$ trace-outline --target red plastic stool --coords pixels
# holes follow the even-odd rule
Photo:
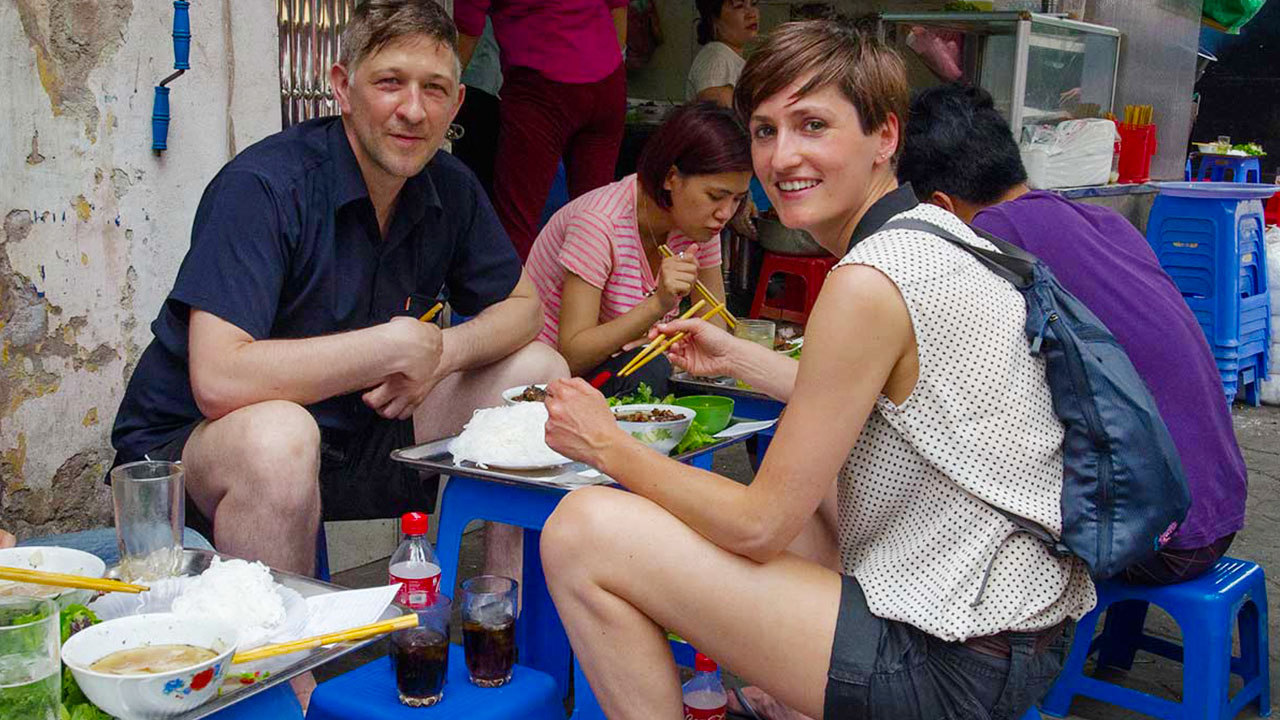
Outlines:
[[[1280,192],[1270,197],[1266,203],[1264,211],[1265,222],[1267,226],[1274,225],[1280,225]]]
[[[827,274],[838,260],[830,256],[796,256],[779,254],[765,251],[762,266],[750,314],[750,317],[775,319],[804,324],[816,300]],[[775,274],[787,275],[787,281],[780,305],[770,304],[767,295],[769,282]]]

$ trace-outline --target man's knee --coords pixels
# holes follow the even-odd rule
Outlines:
[[[508,372],[511,377],[528,378],[519,381],[531,383],[544,382],[571,376],[567,363],[557,351],[541,341],[536,340],[524,346],[508,357],[507,361],[509,365]]]
[[[295,403],[284,401],[268,401],[243,408],[221,419],[237,421],[235,446],[229,451],[239,454],[239,461],[234,463],[241,471],[241,477],[234,478],[259,501],[281,511],[300,510],[318,504],[318,486],[320,433],[315,420],[306,409]]]

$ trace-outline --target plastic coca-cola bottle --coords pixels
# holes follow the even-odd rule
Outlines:
[[[727,709],[727,694],[721,680],[716,663],[701,653],[695,653],[695,673],[692,679],[683,685],[684,720],[725,720]]]
[[[390,559],[389,572],[389,584],[402,584],[395,600],[415,610],[434,604],[439,591],[441,569],[427,537],[429,519],[427,514],[419,512],[408,512],[401,517],[401,531],[405,537]]]

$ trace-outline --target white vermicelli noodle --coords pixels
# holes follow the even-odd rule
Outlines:
[[[190,580],[182,592],[172,603],[172,611],[178,615],[214,617],[236,627],[239,635],[238,648],[247,649],[263,644],[286,619],[285,605],[267,566],[259,562],[249,562],[239,559],[225,560],[215,557],[210,567],[199,576]]]
[[[545,442],[545,426],[548,416],[544,403],[526,402],[510,406],[489,408],[476,410],[461,434],[450,443],[449,448],[455,463],[470,461],[482,466],[517,467],[551,466],[570,462],[570,460],[550,449]]]

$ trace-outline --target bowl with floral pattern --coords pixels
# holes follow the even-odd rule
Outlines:
[[[209,618],[195,618],[167,613],[157,613],[117,618],[84,629],[72,636],[62,647],[62,659],[89,700],[103,711],[115,717],[142,720],[161,720],[177,716],[196,708],[215,697],[231,662],[237,643],[236,629],[229,624]],[[94,669],[96,663],[119,651],[149,648],[159,646],[189,646],[213,652],[211,657],[170,669],[153,671],[149,668],[121,674]]]

